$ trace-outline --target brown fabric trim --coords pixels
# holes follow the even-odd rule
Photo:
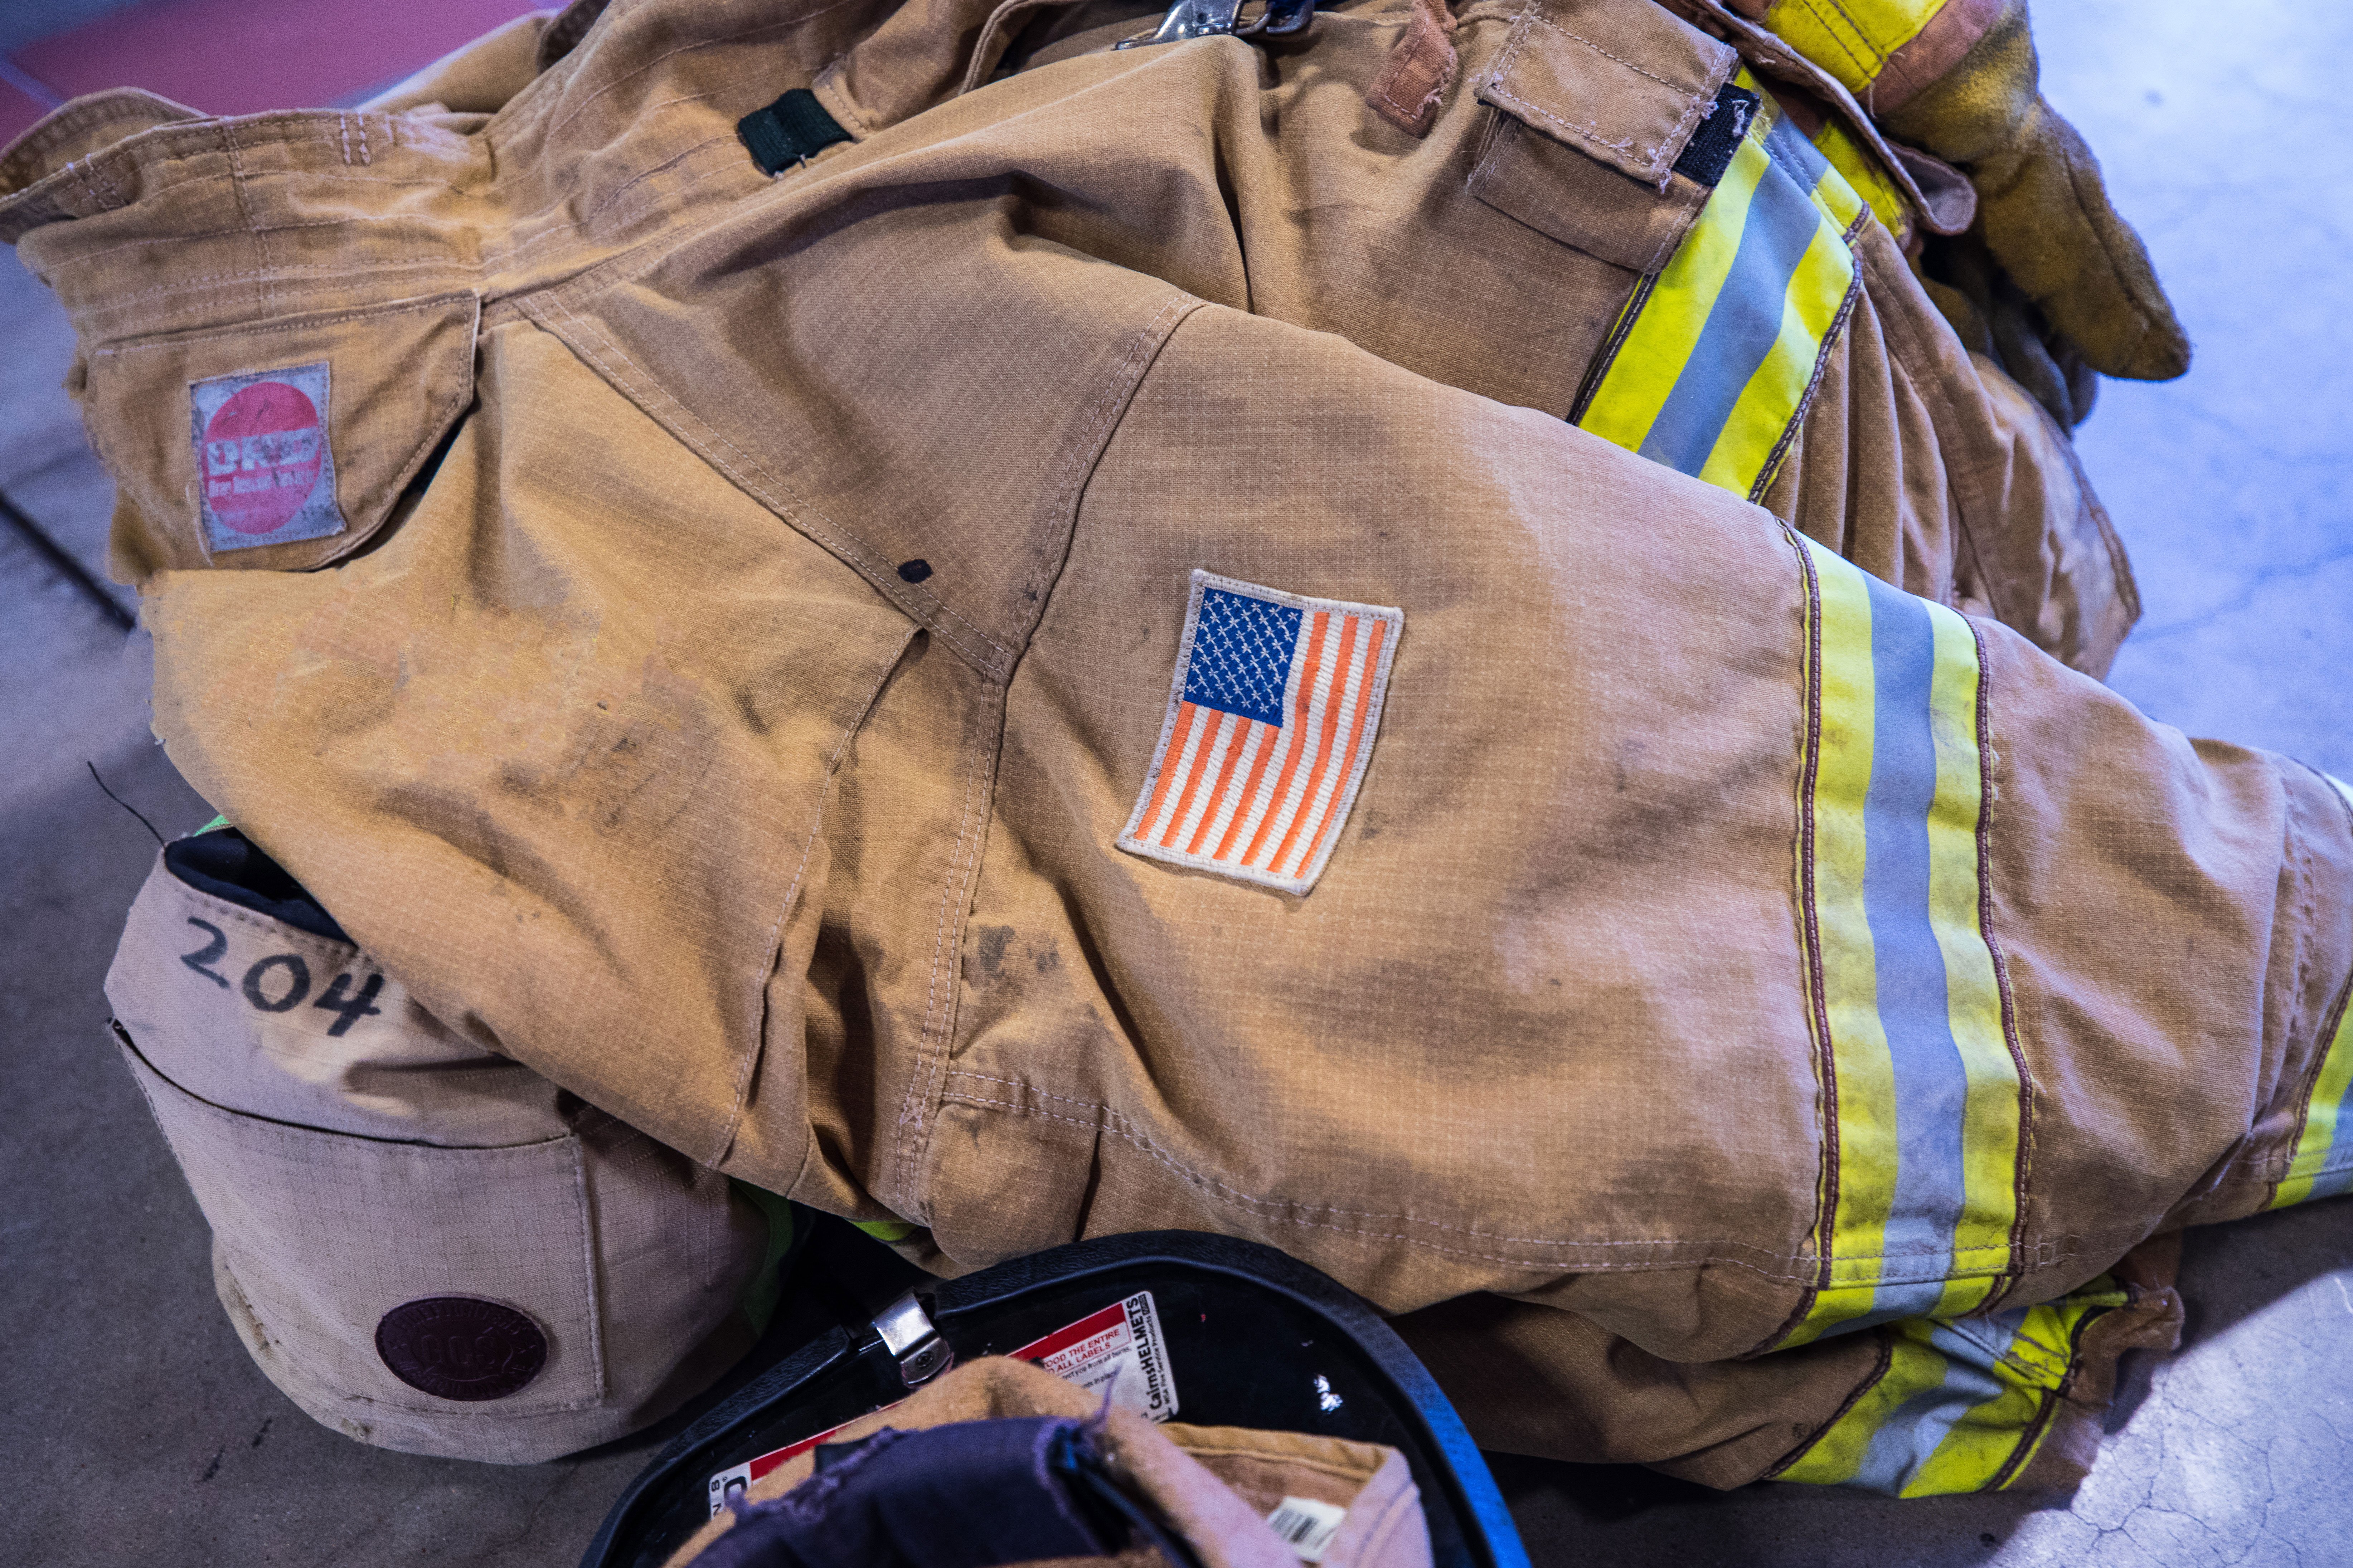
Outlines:
[[[921,1170],[944,1085],[944,1065],[952,1051],[961,983],[957,972],[977,872],[993,812],[995,775],[1003,747],[1007,687],[993,680],[986,686],[968,720],[964,790],[955,843],[944,874],[925,1017],[918,1037],[918,1054],[893,1133],[892,1207],[928,1227],[936,1222],[934,1208],[922,1193]]]
[[[1640,278],[1584,380],[1566,422],[1576,425],[1593,399],[1657,283],[1660,273],[1654,270]]]
[[[1825,1435],[1831,1431],[1885,1375],[1892,1367],[1894,1335],[1889,1329],[1883,1327],[1873,1330],[1880,1346],[1878,1358],[1871,1373],[1860,1381],[1847,1397],[1820,1426],[1789,1450],[1787,1454],[1754,1479],[1759,1481],[1774,1480],[1806,1455]]]
[[[1862,96],[1864,104],[1875,116],[1894,111],[1956,67],[2015,0],[1949,0],[1913,38],[1893,52]]]
[[[1809,384],[1745,500],[1759,505],[1807,418],[1825,374],[1829,359],[1849,321],[1862,294],[1862,268],[1859,257],[1842,301],[1823,336]],[[1854,239],[1872,216],[1867,205],[1841,237],[1852,255]]]
[[[2018,1030],[2014,994],[2004,954],[1994,929],[1990,863],[1991,815],[1998,796],[1989,721],[1989,664],[1981,626],[1964,616],[1972,636],[1978,666],[1976,735],[1980,755],[1980,809],[1977,833],[1978,860],[1980,934],[1989,952],[1996,973],[2004,1038],[2018,1075],[2020,1098],[2019,1144],[2014,1167],[2014,1215],[2010,1279],[1991,1292],[1983,1310],[1993,1310],[2023,1279],[2034,1127],[2034,1079]]]
[[[1415,0],[1405,31],[1366,90],[1365,101],[1381,119],[1417,139],[1429,133],[1444,94],[1457,75],[1460,61],[1452,41],[1456,23],[1446,0]]]
[[[1816,889],[1815,807],[1822,725],[1820,622],[1821,609],[1818,573],[1801,540],[1785,523],[1783,532],[1799,559],[1806,593],[1806,728],[1799,795],[1799,885],[1809,986],[1810,1021],[1813,1028],[1822,1097],[1822,1152],[1816,1227],[1818,1272],[1791,1318],[1799,1322],[1831,1280],[1834,1224],[1839,1193],[1838,1085],[1828,1016]]]
[[[2046,1390],[2042,1394],[2037,1416],[2028,1426],[2000,1469],[1978,1490],[1982,1493],[2007,1489],[2030,1456],[2036,1453],[2048,1428],[2063,1406],[2063,1401],[2057,1392]]]
[[[2046,1396],[2041,1418],[1987,1489],[2034,1490],[2067,1488],[2081,1481],[2097,1458],[2121,1356],[2132,1349],[2164,1353],[2178,1348],[2183,1320],[2181,1300],[2170,1282],[2179,1250],[2178,1232],[2145,1240],[2112,1270],[2128,1294],[2126,1304],[2093,1315],[2078,1325],[2069,1373],[2059,1389]]]

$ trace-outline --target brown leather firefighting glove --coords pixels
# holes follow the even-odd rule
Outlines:
[[[2024,0],[2011,0],[1957,65],[1880,118],[1889,133],[1964,168],[1978,194],[1978,223],[1944,257],[1945,287],[1933,290],[1949,316],[1964,298],[1980,319],[1954,321],[1965,338],[1989,339],[2006,367],[2066,424],[2088,412],[2091,371],[2131,379],[2168,380],[2188,369],[2189,346],[2137,236],[2112,207],[2091,149],[2039,93],[2039,70]]]

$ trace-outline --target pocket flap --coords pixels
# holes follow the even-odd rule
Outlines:
[[[358,549],[382,527],[402,492],[471,397],[478,300],[469,292],[110,344],[90,354],[82,399],[89,435],[122,491],[112,544],[116,574],[136,583],[156,570],[203,567],[295,570],[319,566]]]
[[[1696,30],[1657,5],[1613,0],[1544,0],[1521,16],[1477,96],[1533,128],[1653,189],[1663,189],[1677,158],[1737,62],[1734,48]]]

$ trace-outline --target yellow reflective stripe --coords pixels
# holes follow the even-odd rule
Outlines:
[[[1741,142],[1725,175],[1639,310],[1602,380],[1577,422],[1579,427],[1638,452],[1698,342],[1736,255],[1755,188],[1772,164],[1753,136]]]
[[[2046,1431],[2045,1412],[2073,1371],[2083,1328],[2103,1312],[2126,1304],[2128,1296],[2105,1276],[2059,1301],[1969,1321],[1911,1320],[1894,1326],[1890,1360],[1883,1375],[1829,1426],[1778,1479],[1803,1483],[1848,1485],[1906,1498],[1970,1492],[2010,1484],[2031,1459]]]
[[[1892,1063],[1877,1007],[1874,943],[1864,905],[1865,814],[1871,781],[1875,715],[1868,591],[1861,574],[1806,540],[1818,575],[1820,725],[1812,803],[1815,826],[1812,876],[1825,1014],[1833,1047],[1837,1154],[1831,1191],[1836,1210],[1826,1248],[1834,1256],[1830,1283],[1787,1343],[1799,1343],[1869,1310],[1876,1284],[1886,1216],[1893,1201],[1894,1088]]]
[[[1811,140],[1845,183],[1900,242],[1906,237],[1911,223],[1910,205],[1873,155],[1862,148],[1846,130],[1841,121],[1832,117]]]
[[[1853,93],[1864,94],[1894,54],[1920,32],[1943,8],[1947,0],[1779,0],[1766,20],[1770,30]]]
[[[2352,1162],[2353,1148],[2338,1151],[2339,1142],[2353,1144],[2344,1134],[2348,1089],[2353,1089],[2353,1007],[2340,1020],[2316,1079],[2288,1172],[2265,1206],[2282,1208],[2316,1197],[2337,1195],[2353,1189],[2353,1162],[2329,1170],[2332,1153]]]
[[[2340,1013],[2313,1086],[2289,1169],[2265,1206],[2280,1209],[2317,1197],[2339,1195],[2353,1190],[2353,1104],[2348,1101],[2353,1091],[2353,996],[2340,1001]],[[2324,773],[2329,784],[2353,807],[2353,786]]]
[[[1928,715],[1937,772],[1928,820],[1929,911],[1944,973],[1946,1022],[1968,1086],[1959,1138],[1964,1201],[1955,1239],[1954,1272],[1934,1313],[1952,1317],[1975,1310],[1991,1296],[2010,1268],[2012,1234],[2017,1223],[2021,1126],[2025,1111],[2018,1063],[2005,1022],[2001,982],[1987,928],[1979,830],[1984,818],[1985,767],[1978,742],[1981,678],[1978,640],[1969,624],[1953,611],[1922,601],[1933,629],[1935,665]]]
[[[1766,468],[1811,383],[1823,340],[1831,328],[1855,271],[1853,258],[1841,234],[1826,226],[1818,230],[1789,284],[1784,304],[1781,330],[1772,347],[1742,392],[1734,417],[1727,422],[1697,477],[1708,483],[1746,494]]]
[[[1803,1484],[1847,1485],[1860,1470],[1873,1436],[1904,1407],[1943,1384],[1947,1360],[1935,1351],[1898,1335],[1892,1343],[1890,1363],[1879,1380],[1815,1439],[1810,1447],[1774,1479]]]
[[[1978,831],[1984,808],[1983,758],[1977,736],[1980,673],[1976,636],[1958,615],[1884,584],[1810,541],[1800,541],[1813,569],[1818,604],[1809,633],[1820,659],[1807,679],[1819,701],[1819,733],[1811,744],[1810,862],[1802,868],[1820,985],[1816,1023],[1828,1031],[1827,1097],[1832,1107],[1823,1184],[1827,1266],[1814,1301],[1784,1346],[1876,1321],[1966,1313],[1985,1302],[2010,1269],[2023,1113],[2018,1068],[2009,1045],[1999,973],[1982,918]]]
[[[1846,237],[1866,210],[1862,200],[1745,70],[1735,79],[1763,100],[1718,185],[1660,275],[1629,301],[1598,377],[1575,418],[1580,427],[1672,468],[1753,500],[1764,490],[1778,465],[1856,283],[1856,265]]]
[[[896,1243],[916,1233],[922,1227],[900,1220],[868,1222],[850,1222],[855,1227],[873,1238],[885,1243]]]

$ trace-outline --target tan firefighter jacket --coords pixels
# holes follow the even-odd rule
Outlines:
[[[1487,1442],[1580,1458],[1643,1458],[1723,1485],[1770,1472],[1920,1492],[2010,1483],[2035,1463],[2080,1464],[2114,1348],[2164,1337],[2175,1309],[2145,1237],[2344,1188],[2353,1143],[2333,1136],[2353,1057],[2338,1036],[2353,961],[2353,813],[2343,786],[2286,759],[2182,738],[2094,680],[2133,616],[2127,572],[2055,424],[1945,325],[1892,232],[1926,200],[1831,77],[1708,0],[1472,0],[1419,136],[1366,102],[1420,11],[1387,0],[1323,11],[1297,36],[1151,42],[1156,11],[961,0],[643,0],[565,12],[511,100],[211,119],[127,92],[70,104],[0,159],[0,225],[74,313],[89,428],[121,487],[113,555],[156,637],[156,727],[189,781],[307,887],[436,1025],[729,1176],[861,1220],[906,1222],[935,1268],[965,1268],[1099,1233],[1182,1226],[1268,1240],[1400,1314]]]

